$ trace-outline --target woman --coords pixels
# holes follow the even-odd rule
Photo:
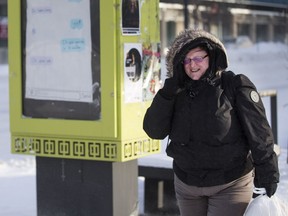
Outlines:
[[[177,201],[182,216],[242,216],[252,196],[253,180],[255,187],[265,188],[269,198],[275,193],[279,179],[277,157],[273,150],[274,143],[271,129],[266,118],[265,111],[260,97],[254,84],[244,75],[235,75],[231,72],[224,71],[228,66],[228,62],[225,48],[221,41],[211,34],[202,30],[185,30],[176,37],[166,56],[168,76],[162,89],[158,91],[151,105],[146,112],[143,124],[143,128],[152,139],[163,139],[168,135],[170,142],[166,150],[167,154],[173,158],[173,168],[175,175],[174,182]]]

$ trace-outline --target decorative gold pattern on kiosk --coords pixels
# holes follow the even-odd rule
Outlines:
[[[136,140],[129,142],[125,143],[115,142],[88,140],[77,140],[49,138],[18,136],[12,136],[12,153],[31,155],[48,157],[82,159],[96,160],[107,161],[126,161],[148,155],[152,153],[156,153],[160,151],[160,141],[150,139]]]

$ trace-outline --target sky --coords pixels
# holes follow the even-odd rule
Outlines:
[[[271,89],[277,90],[278,141],[281,151],[279,158],[279,165],[281,178],[276,195],[283,201],[288,203],[288,155],[287,151],[288,145],[288,82],[288,46],[280,43],[262,43],[251,45],[247,43],[227,45],[227,51],[229,62],[229,69],[237,73],[242,73],[248,76],[260,91]],[[0,216],[37,216],[36,203],[36,179],[35,158],[32,156],[27,156],[11,154],[10,149],[9,108],[8,81],[8,72],[9,70],[7,65],[0,65]],[[141,165],[171,167],[171,158],[167,157],[164,152],[166,143],[165,139],[162,143],[163,148],[162,153],[142,158],[137,161]],[[143,178],[139,178],[139,185],[138,189],[139,195],[140,208],[139,213],[143,212]],[[263,99],[268,119],[270,118],[270,100],[268,96]],[[163,62],[163,71],[165,70]]]

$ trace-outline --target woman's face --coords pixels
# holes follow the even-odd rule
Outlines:
[[[209,66],[209,57],[206,51],[198,47],[193,49],[192,49],[187,53],[183,62],[184,66],[184,69],[187,75],[193,80],[199,80],[204,74],[208,68]]]

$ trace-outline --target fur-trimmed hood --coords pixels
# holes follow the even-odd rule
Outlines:
[[[178,64],[182,63],[183,59],[184,59],[186,54],[192,49],[198,47],[196,46],[202,45],[207,46],[210,51],[213,51],[209,53],[208,52],[210,59],[213,52],[213,62],[210,62],[210,67],[211,73],[216,74],[217,71],[225,70],[228,66],[228,59],[226,54],[226,50],[222,42],[217,38],[213,35],[203,30],[187,29],[183,31],[176,37],[168,51],[166,58],[167,74],[168,77],[172,77],[175,72],[176,74],[176,69]],[[211,68],[211,64],[213,64],[213,68]]]

